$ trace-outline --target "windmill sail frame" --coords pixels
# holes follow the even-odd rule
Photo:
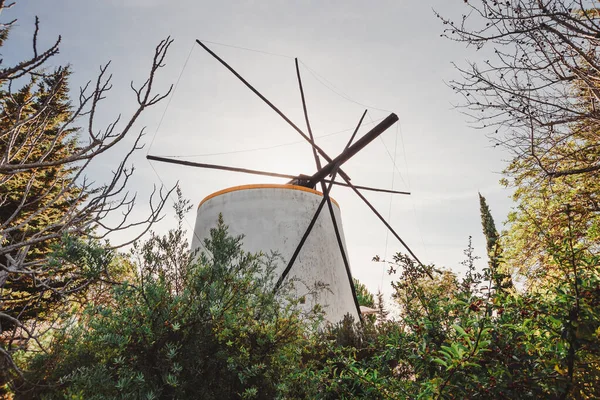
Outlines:
[[[410,248],[385,219],[358,189],[399,194],[411,194],[409,193],[354,185],[347,174],[342,170],[341,166],[377,137],[399,120],[398,116],[392,113],[359,139],[352,144],[366,114],[367,109],[362,115],[353,133],[343,151],[335,158],[330,157],[324,150],[315,143],[310,121],[297,57],[295,61],[296,71],[308,135],[288,118],[285,114],[264,96],[226,62],[199,40],[195,40],[201,47],[226,68],[273,110],[310,144],[315,161],[317,172],[310,176],[302,175],[298,176],[241,168],[191,162],[163,157],[148,155],[146,159],[202,168],[216,169],[281,178],[291,179],[290,184],[313,188],[319,183],[323,198],[282,274],[275,285],[275,292],[279,289],[289,273],[324,207],[327,204],[338,246],[339,247],[358,315],[362,319],[356,291],[347,257],[329,193],[334,184],[350,187],[384,224],[387,228],[422,268],[422,263]],[[339,174],[345,183],[334,181]],[[328,162],[323,166],[320,157]],[[431,277],[430,273],[425,269],[426,273]]]

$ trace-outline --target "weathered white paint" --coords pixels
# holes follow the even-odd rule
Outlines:
[[[289,185],[247,185],[223,190],[207,197],[198,207],[192,249],[197,249],[216,224],[220,212],[232,235],[244,235],[243,248],[250,253],[276,251],[285,259],[275,270],[276,279],[281,275],[302,237],[322,199],[322,193],[301,187]],[[324,307],[327,321],[338,322],[349,312],[357,321],[358,316],[340,250],[338,246],[329,211],[325,205],[289,274],[287,279],[294,277],[311,286],[318,281],[328,285],[328,290],[322,290],[316,298],[307,296],[306,307],[310,307],[316,303]],[[333,202],[335,215],[346,251],[339,206]],[[307,292],[301,284],[296,283],[296,291],[300,296]]]

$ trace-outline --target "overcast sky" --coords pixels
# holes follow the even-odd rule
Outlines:
[[[71,63],[75,72],[72,83],[75,87],[96,76],[99,65],[111,60],[114,88],[105,102],[101,122],[132,110],[136,101],[128,88],[130,80],[142,81],[147,73],[155,45],[169,34],[175,41],[157,80],[159,91],[180,80],[172,98],[147,111],[138,127],[147,126],[146,148],[133,159],[136,169],[131,188],[145,196],[154,184],[171,186],[178,180],[186,197],[196,203],[212,192],[231,186],[252,183],[285,183],[280,180],[154,163],[155,172],[145,157],[151,142],[150,154],[183,157],[188,160],[295,174],[312,174],[315,169],[310,148],[299,135],[194,42],[198,39],[231,45],[237,48],[206,43],[304,129],[303,116],[292,57],[299,57],[312,125],[319,144],[332,156],[339,154],[366,105],[369,110],[366,122],[377,121],[394,111],[401,121],[343,166],[355,184],[409,190],[413,196],[393,196],[366,192],[367,196],[423,261],[458,271],[470,234],[478,255],[483,257],[485,246],[480,224],[478,190],[487,197],[499,229],[511,206],[510,193],[498,184],[507,154],[491,146],[484,132],[469,128],[468,119],[452,106],[461,100],[443,83],[458,76],[451,63],[463,64],[480,56],[473,50],[439,37],[443,27],[433,14],[434,9],[446,15],[461,14],[463,1],[434,0],[354,1],[230,1],[86,0],[19,0],[14,8],[5,12],[3,19],[19,18],[8,45],[2,49],[4,58],[9,60],[30,55],[34,16],[41,17],[40,45],[49,45],[59,34],[63,37],[60,54],[53,63]],[[384,265],[370,261],[374,255],[389,256],[404,249],[350,190],[338,187],[331,192],[340,205],[353,274],[375,292],[380,286],[389,293],[389,277],[383,273]],[[100,182],[117,158],[114,154],[97,165],[93,177]],[[163,231],[174,225],[170,217],[156,228]],[[195,219],[195,209],[187,218],[192,226]]]

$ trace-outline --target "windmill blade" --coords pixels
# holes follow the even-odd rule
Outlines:
[[[327,202],[330,213],[338,246],[341,252],[341,256],[345,267],[358,317],[361,322],[364,322],[361,312],[355,287],[350,269],[349,264],[342,241],[337,222],[335,217],[331,200],[329,193],[335,181],[330,181],[328,186],[323,189],[323,197],[301,239],[284,270],[275,285],[273,292],[276,293],[289,273],[321,213],[324,206]],[[336,167],[333,172],[332,177],[334,180],[338,167]]]
[[[283,174],[265,171],[256,170],[212,164],[200,163],[164,157],[149,155],[145,157],[150,160],[167,163],[194,167],[244,173],[249,174],[273,177],[296,180],[302,177],[288,174]],[[355,185],[356,188],[363,190],[386,193],[395,194],[410,195],[410,192],[406,192],[377,188]],[[327,179],[323,181],[328,183],[332,182],[335,185],[346,187],[350,187],[348,184]]]
[[[353,141],[368,111],[369,110],[365,109],[356,127],[351,136],[344,149],[345,152],[348,148],[349,148]]]
[[[247,81],[226,62],[217,55],[198,39],[195,41],[206,51],[224,66],[246,86],[270,107],[307,141],[311,143],[310,137],[308,136],[295,124],[281,111]],[[315,144],[313,145],[315,149],[323,158],[329,162],[333,159],[327,155],[324,150]],[[347,180],[351,179],[340,169],[338,173]]]
[[[319,179],[315,179],[314,176],[309,180],[309,186],[314,187],[318,181],[321,185],[321,189],[323,194],[323,198],[306,231],[301,241],[297,247],[290,262],[286,268],[285,275],[288,273],[308,236],[320,214],[324,204],[326,201],[328,207],[338,246],[343,262],[359,320],[363,322],[357,295],[347,255],[345,250],[329,193],[335,180],[335,176],[344,162],[369,143],[372,139],[362,140],[360,146],[349,148],[352,142],[363,121],[366,110],[361,117],[357,125],[342,154],[332,161],[327,165],[325,174]],[[320,160],[317,153],[316,145],[310,124],[297,58],[296,57],[295,62],[297,75],[302,101],[305,119],[310,136],[309,141],[312,147],[313,153],[318,171],[317,174],[324,170],[321,166]],[[370,133],[373,138],[377,136],[388,128],[380,123]],[[323,181],[324,177],[331,174],[333,178],[327,187]],[[380,131],[379,134],[371,133]],[[282,275],[282,279],[286,277]]]
[[[361,314],[355,287],[341,238],[341,237],[329,195],[329,193],[333,185],[336,184],[335,178],[340,166],[336,165],[333,170],[331,180],[326,188],[323,180],[320,182],[322,186],[323,198],[313,216],[309,224],[282,274],[275,285],[274,292],[278,290],[289,273],[313,228],[326,202],[329,208],[330,213],[338,246],[341,252],[342,260],[344,264],[354,301],[360,321],[363,322],[362,314]],[[362,116],[354,132],[345,148],[348,148],[360,126],[366,113],[366,111]]]
[[[358,299],[350,268],[349,263],[346,252],[344,248],[338,223],[337,223],[334,212],[333,205],[329,196],[328,193],[325,195],[332,222],[337,242],[343,261],[351,289],[354,301],[360,321],[363,322],[362,315],[360,312],[360,304],[358,303]]]
[[[321,179],[321,185],[324,193],[324,197],[327,203],[338,245],[344,264],[351,289],[356,309],[361,323],[365,323],[361,313],[355,286],[346,252],[344,248],[341,236],[331,200],[329,196],[329,192],[335,179],[336,175],[340,168],[341,163],[335,163],[331,174],[332,182],[326,189],[325,184]],[[342,154],[349,150],[352,142],[362,123],[367,111],[365,110],[358,123]]]
[[[295,179],[299,177],[293,175],[276,173],[242,168],[225,166],[213,164],[207,164],[169,158],[150,155],[146,155],[147,160],[151,160],[168,163],[188,166],[211,169],[222,170],[250,174],[274,177],[290,179]]]
[[[319,170],[322,168],[320,160],[317,151],[314,146],[315,143],[309,119],[308,114],[304,92],[299,67],[298,60],[299,59],[295,58],[295,65],[299,87],[305,119],[312,147],[312,150],[317,170]]]
[[[402,191],[398,191],[389,189],[385,189],[369,187],[357,185],[353,185],[355,188],[363,190],[377,192],[393,194],[410,195],[411,195],[411,192]],[[340,186],[344,187],[351,188],[351,186],[345,183],[337,181],[334,182],[334,184]],[[327,183],[329,183],[333,180],[327,179],[322,180]]]
[[[320,181],[327,176],[330,175],[332,170],[337,166],[339,167],[347,161],[372,141],[379,136],[395,123],[399,119],[397,115],[392,113],[368,132],[355,143],[347,148],[338,156],[318,171],[310,178],[309,182],[313,185]]]
[[[426,269],[424,265],[414,253],[410,248],[402,239],[385,219],[377,210],[364,196],[356,187],[348,181],[346,181],[349,187],[353,189],[353,190],[384,224],[388,229],[404,247],[423,269],[426,274],[432,279],[434,279],[430,272]]]
[[[274,292],[277,292],[285,279],[289,273],[299,254],[303,247],[315,224],[321,212],[326,201],[325,192],[323,198],[313,216],[303,235],[294,252],[290,258],[286,267],[279,278],[274,288]],[[331,182],[327,190],[329,191],[332,185]]]

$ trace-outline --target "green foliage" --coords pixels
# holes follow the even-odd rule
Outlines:
[[[52,167],[30,169],[17,173],[4,175],[0,182],[0,198],[2,202],[0,216],[3,226],[2,246],[6,247],[31,241],[24,262],[33,265],[47,258],[53,246],[60,243],[60,237],[44,240],[38,240],[40,236],[47,236],[61,232],[65,216],[85,200],[80,189],[72,182],[75,178],[74,167],[60,164]],[[20,149],[12,155],[11,163],[34,163],[39,160],[52,161],[63,159],[73,152],[76,145],[72,129],[62,130],[62,125],[72,117],[71,108],[68,97],[68,70],[59,69],[44,76],[35,76],[16,93],[8,93],[0,85],[0,132],[8,132],[19,120],[23,122],[15,142],[0,142],[0,154],[8,154],[9,148]],[[68,277],[73,269],[53,270],[54,278],[46,285],[36,285],[33,281],[46,279],[45,270],[35,274],[10,274],[6,277],[0,299],[5,303],[5,313],[24,321],[34,318],[38,320],[55,301],[51,288],[56,292],[72,281]],[[10,266],[8,255],[3,253],[0,257],[0,264]],[[3,327],[6,331],[12,328],[10,321],[2,320]],[[37,118],[43,119],[45,123],[39,124]],[[80,221],[82,226],[87,221]]]
[[[499,243],[499,235],[496,228],[491,212],[485,198],[479,193],[480,206],[481,220],[484,235],[486,239],[486,246],[488,255],[494,255],[500,251],[498,251]],[[493,259],[489,261],[495,263]]]
[[[380,290],[376,295],[377,302],[376,303],[377,314],[376,317],[379,322],[382,322],[387,320],[389,313],[389,311],[387,310],[383,295],[383,294]]]
[[[450,398],[508,398],[512,399],[567,398],[591,399],[599,396],[600,327],[597,308],[600,300],[598,273],[579,277],[579,285],[585,296],[581,296],[577,319],[573,318],[574,286],[569,282],[546,289],[544,293],[519,294],[487,289],[474,293],[449,273],[436,274],[434,282],[422,282],[419,275],[412,277],[404,272],[396,284],[401,300],[412,294],[418,304],[409,306],[400,320],[362,328],[347,321],[325,334],[319,341],[327,350],[320,350],[322,357],[319,361],[313,360],[310,373],[304,373],[305,387],[320,387],[319,398],[411,399]],[[398,268],[411,271],[413,267],[408,258],[398,257]],[[451,296],[446,293],[450,286],[455,290]]]
[[[507,248],[506,259],[512,267],[528,278],[531,284],[550,278],[560,278],[563,274],[554,259],[552,253],[549,249],[571,237],[591,254],[597,254],[600,237],[600,222],[594,199],[600,188],[598,176],[590,174],[585,176],[570,176],[550,181],[535,182],[524,177],[516,191],[514,197],[519,205],[509,216],[510,227],[506,243]]]
[[[375,308],[375,299],[372,293],[370,293],[366,286],[359,281],[355,278],[353,278],[354,284],[359,305],[371,308]],[[373,323],[377,320],[376,316],[371,314],[364,317],[369,322]]]
[[[284,381],[299,363],[302,348],[308,344],[307,334],[312,325],[320,320],[316,314],[302,315],[292,297],[273,294],[273,271],[277,258],[245,253],[241,249],[242,238],[230,236],[221,217],[205,244],[207,250],[196,257],[188,252],[181,225],[163,237],[153,236],[144,244],[135,246],[132,255],[138,270],[135,280],[115,286],[110,301],[90,304],[79,318],[55,337],[51,352],[34,358],[29,365],[28,381],[51,386],[22,387],[20,398],[84,398],[89,399],[194,398],[212,399],[233,398],[274,398],[290,390]],[[188,207],[180,202],[180,210]]]
[[[511,289],[513,286],[511,277],[509,274],[503,273],[503,251],[501,245],[500,236],[497,231],[489,206],[488,206],[485,198],[479,193],[481,220],[484,235],[486,239],[486,248],[489,261],[489,273],[496,290],[500,290]]]
[[[71,99],[69,85],[70,67],[52,66],[51,58],[59,52],[60,37],[49,47],[42,49],[37,45],[48,41],[41,37],[39,21],[36,17],[32,38],[32,56],[9,63],[0,58],[0,361],[0,388],[11,383],[6,380],[14,376],[22,380],[22,375],[16,366],[13,356],[23,351],[41,350],[47,332],[62,322],[70,307],[77,307],[90,297],[101,298],[112,277],[108,273],[115,265],[127,275],[128,264],[106,249],[106,244],[98,241],[115,231],[124,231],[132,227],[144,227],[139,234],[144,234],[151,224],[158,220],[166,199],[161,188],[151,195],[149,216],[139,221],[131,221],[130,215],[137,206],[135,197],[126,186],[133,171],[126,165],[134,150],[139,150],[143,129],[129,142],[128,149],[112,161],[114,166],[107,182],[98,184],[87,179],[86,174],[100,154],[104,155],[127,136],[144,110],[166,97],[152,93],[157,70],[164,66],[164,59],[172,40],[166,39],[156,47],[149,75],[140,88],[132,87],[138,107],[128,118],[117,117],[105,127],[99,128],[94,122],[106,119],[99,112],[99,105],[112,87],[106,65],[100,68],[100,73]],[[18,29],[15,20],[0,22],[0,46],[4,45],[12,29]],[[0,1],[0,14],[14,6],[14,2]],[[113,225],[107,223],[110,214],[118,216]],[[129,237],[127,243],[133,242],[136,237]]]
[[[423,268],[409,257],[397,253],[390,271],[399,275],[393,285],[395,292],[394,299],[401,308],[400,320],[361,326],[348,319],[324,333],[316,340],[321,346],[306,367],[310,372],[294,376],[307,388],[318,388],[318,398],[412,399],[489,398],[523,399],[558,398],[594,399],[600,396],[600,259],[590,254],[566,229],[565,240],[545,248],[560,271],[571,271],[560,280],[545,280],[531,291],[497,290],[494,286],[494,277],[489,268],[477,272],[471,241],[465,251],[467,272],[461,281],[450,271],[439,270],[431,266]],[[426,271],[432,272],[434,279],[428,278]]]
[[[375,307],[375,300],[373,294],[369,292],[365,285],[363,284],[354,277],[354,284],[359,305],[368,307],[372,308]]]

